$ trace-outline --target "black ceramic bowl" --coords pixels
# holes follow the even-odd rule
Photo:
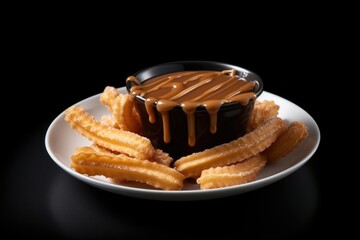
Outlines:
[[[148,114],[145,108],[145,99],[140,96],[136,96],[135,106],[139,109],[144,130],[144,135],[150,139],[155,148],[159,148],[170,154],[175,160],[183,156],[209,148],[224,143],[229,142],[245,134],[254,104],[253,100],[246,105],[242,105],[237,103],[227,103],[222,105],[218,113],[217,124],[217,130],[214,134],[209,131],[210,125],[209,115],[204,107],[197,107],[195,114],[195,140],[196,144],[192,147],[188,145],[188,137],[187,118],[180,105],[169,111],[169,117],[171,140],[170,144],[163,141],[163,135],[162,118],[160,113],[156,109],[155,102],[154,106],[156,115],[156,123],[150,123],[148,119]],[[141,83],[151,78],[169,73],[183,71],[210,70],[219,71],[235,69],[237,74],[242,78],[255,83],[255,92],[258,97],[263,89],[263,83],[260,77],[256,74],[243,68],[229,64],[209,61],[180,61],[161,64],[140,71],[134,74],[134,75]],[[134,82],[128,81],[126,87],[129,93]]]

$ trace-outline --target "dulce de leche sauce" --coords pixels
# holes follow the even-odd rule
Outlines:
[[[207,110],[210,120],[210,127],[209,131],[216,134],[217,128],[217,112],[224,103],[236,102],[243,105],[247,105],[250,100],[254,100],[256,97],[254,90],[255,84],[240,78],[233,69],[225,71],[188,71],[176,72],[158,76],[151,78],[140,84],[138,80],[132,76],[128,77],[127,81],[131,81],[135,84],[130,91],[132,97],[139,95],[146,99],[145,105],[149,118],[149,122],[156,123],[154,103],[156,103],[156,110],[162,115],[163,129],[163,139],[165,143],[170,143],[171,139],[170,130],[169,111],[175,107],[180,106],[187,116],[188,136],[188,146],[195,146],[195,112],[197,107],[202,106]]]

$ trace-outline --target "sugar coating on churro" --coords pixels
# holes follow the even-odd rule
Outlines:
[[[103,125],[108,127],[119,128],[119,127],[117,123],[111,115],[103,115],[100,120],[100,123]]]
[[[113,111],[112,110],[113,114],[115,120],[121,129],[128,131],[130,131],[136,133],[141,133],[142,127],[138,117],[135,117],[138,115],[135,107],[131,99],[130,99],[128,94],[125,95],[121,94],[119,95],[118,95],[114,102],[112,107]]]
[[[200,184],[201,189],[221,188],[224,187],[242,184],[255,180],[259,173],[264,167],[266,163],[266,157],[260,154],[252,157],[242,162],[233,165],[221,167],[212,168],[202,171],[200,178],[197,179],[197,183]]]
[[[106,86],[103,92],[100,96],[100,102],[105,106],[108,108],[109,112],[113,112],[113,106],[117,97],[118,97],[120,93],[114,87],[108,86]]]
[[[183,157],[176,161],[174,167],[186,177],[190,177],[195,178],[199,177],[202,171],[211,167],[224,166],[243,161],[244,160],[261,152],[272,144],[280,133],[285,130],[285,122],[279,118],[273,118],[257,128],[253,131],[236,140],[196,153]]]
[[[264,153],[267,157],[269,162],[273,162],[285,156],[291,152],[294,149],[308,136],[308,132],[307,128],[303,122],[292,122],[289,126],[268,149],[265,150]]]
[[[71,167],[75,169],[77,172],[91,176],[98,175],[102,175],[106,177],[113,178],[118,180],[123,179],[145,183],[157,188],[168,190],[177,190],[182,188],[184,176],[175,170],[163,164],[132,158],[122,154],[115,156],[100,154],[89,147],[82,147],[75,150],[75,152],[72,156],[72,160]]]
[[[154,153],[154,149],[149,139],[136,134],[132,132],[126,131],[119,129],[111,128],[104,126],[82,108],[80,107],[71,107],[65,111],[65,121],[69,123],[72,128],[76,130],[85,137],[97,144],[104,147],[114,151],[122,152],[134,157],[141,159],[150,159]]]
[[[256,101],[254,107],[252,115],[250,119],[248,128],[250,132],[251,131],[255,129],[259,126],[272,118],[273,118],[278,116],[278,112],[280,107],[273,101],[270,101],[266,100],[264,101]]]

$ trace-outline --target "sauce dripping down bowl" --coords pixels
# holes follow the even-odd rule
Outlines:
[[[142,70],[134,74],[126,83],[127,90],[134,98],[135,105],[139,111],[143,127],[143,135],[150,139],[155,148],[159,148],[168,153],[176,160],[181,157],[192,153],[201,151],[224,143],[229,142],[242,136],[246,133],[249,119],[252,113],[255,100],[261,93],[263,89],[263,83],[261,78],[255,73],[241,67],[225,63],[205,61],[180,61],[156,65]],[[155,101],[151,103],[152,107],[146,109],[146,103],[149,99],[143,94],[135,94],[134,88],[141,85],[146,85],[145,81],[172,75],[179,72],[198,72],[209,72],[213,71],[222,74],[230,75],[228,78],[236,74],[240,80],[244,80],[253,84],[252,90],[254,97],[249,99],[241,103],[238,101],[226,101],[221,104],[216,114],[211,117],[207,108],[201,104],[194,109],[192,115],[186,112],[187,107],[180,103],[168,109],[165,115],[159,111],[160,107],[157,103],[162,101]],[[220,87],[220,91],[225,87]],[[166,98],[164,102],[168,102]]]

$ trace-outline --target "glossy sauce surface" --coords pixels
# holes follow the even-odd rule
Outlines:
[[[236,75],[236,70],[228,70],[224,71],[186,71],[171,73],[154,77],[140,84],[135,77],[131,76],[126,81],[131,81],[135,84],[130,91],[132,97],[139,95],[145,99],[145,105],[149,118],[149,122],[156,123],[154,103],[156,103],[156,110],[161,113],[163,125],[163,139],[165,143],[170,143],[171,139],[169,115],[169,111],[180,105],[187,117],[188,135],[188,145],[193,147],[196,143],[195,128],[195,112],[198,107],[202,106],[207,110],[210,120],[210,127],[209,131],[216,134],[217,128],[217,114],[221,106],[225,103],[236,102],[242,105],[247,105],[250,100],[254,100],[256,97],[254,90],[255,84],[245,80]]]

